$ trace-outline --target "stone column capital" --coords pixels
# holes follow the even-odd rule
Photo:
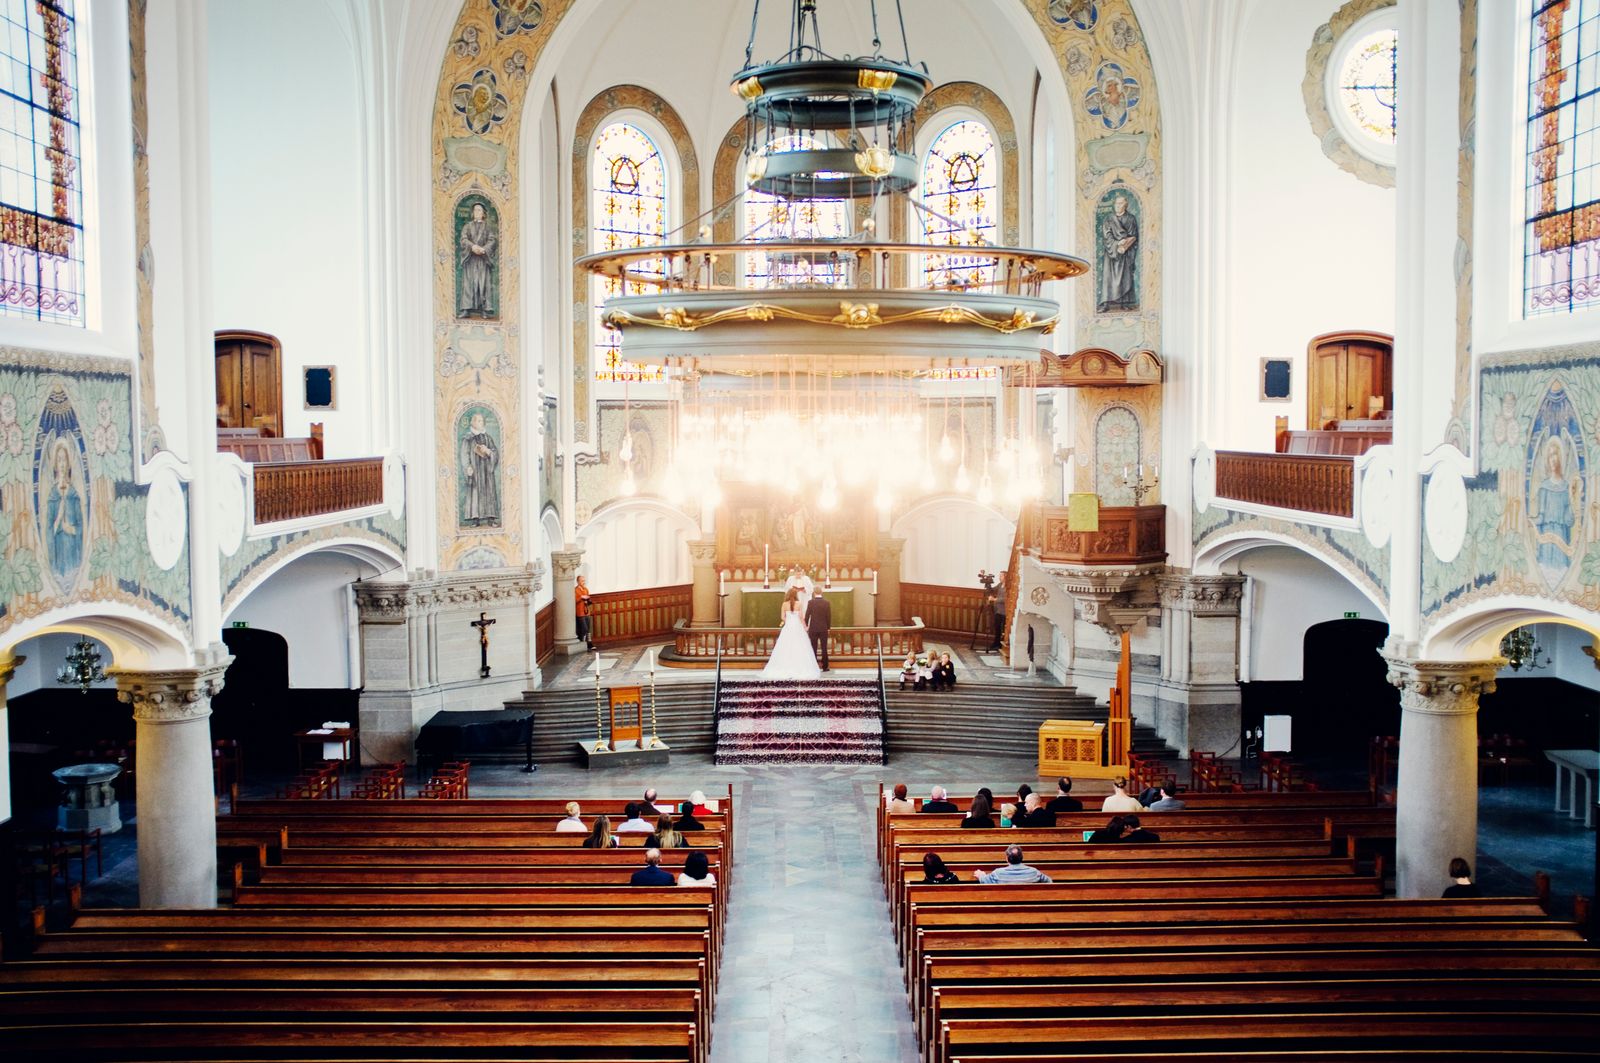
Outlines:
[[[0,688],[6,687],[14,676],[17,668],[27,660],[26,655],[15,655],[0,661]]]
[[[575,580],[583,559],[584,553],[582,549],[551,551],[551,565],[554,579],[558,581],[570,581]]]
[[[697,565],[710,565],[715,561],[717,545],[714,539],[707,540],[695,540],[687,543],[692,561]]]
[[[1245,577],[1241,575],[1192,575],[1180,573],[1170,573],[1160,576],[1158,583],[1161,605],[1168,609],[1184,611],[1199,616],[1236,616],[1240,614]]]
[[[136,721],[151,723],[175,723],[207,718],[211,713],[211,700],[223,687],[225,671],[234,658],[230,656],[205,668],[144,671],[109,669],[106,673],[116,681],[118,701],[133,705],[133,716]]]
[[[1428,661],[1385,655],[1388,666],[1388,681],[1401,690],[1402,711],[1440,716],[1470,715],[1477,711],[1480,697],[1496,690],[1495,675],[1506,662],[1501,658],[1473,661]]]
[[[878,555],[880,562],[887,563],[897,563],[902,554],[906,542],[905,538],[880,534],[877,541]]]

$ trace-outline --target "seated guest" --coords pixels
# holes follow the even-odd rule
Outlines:
[[[989,798],[980,791],[972,800],[969,813],[961,822],[960,826],[965,829],[974,829],[993,828],[995,824],[991,815],[991,806]]]
[[[1047,809],[1053,813],[1074,812],[1081,812],[1083,808],[1081,801],[1071,796],[1070,792],[1073,784],[1071,778],[1063,777],[1058,779],[1058,792],[1047,804]]]
[[[693,811],[696,816],[714,815],[716,811],[709,806],[703,792],[697,789],[691,792],[689,799],[693,806]]]
[[[1127,832],[1122,836],[1122,841],[1132,843],[1151,843],[1160,841],[1159,835],[1142,827],[1139,817],[1131,813],[1123,818]]]
[[[1146,811],[1174,811],[1183,810],[1186,806],[1186,802],[1176,797],[1164,785],[1156,788],[1158,797],[1155,801],[1147,803]]]
[[[920,810],[921,813],[953,813],[959,811],[956,805],[947,799],[947,790],[941,786],[933,786],[930,791],[930,798],[924,801]]]
[[[630,879],[630,886],[650,886],[654,887],[675,885],[675,880],[671,873],[659,867],[662,856],[660,849],[650,848],[645,852],[645,862],[646,866],[633,873]]]
[[[650,833],[653,829],[650,823],[641,818],[641,809],[637,803],[630,802],[625,807],[625,820],[616,827],[617,833],[632,832]]]
[[[611,831],[611,826],[609,816],[601,815],[596,818],[591,834],[582,842],[582,847],[600,849],[618,847],[620,843],[618,838]]]
[[[1004,828],[1014,826],[1014,822],[1017,806],[1013,803],[1007,802],[1002,805],[1001,812],[1000,826]]]
[[[677,886],[715,886],[716,882],[714,874],[709,870],[709,862],[705,852],[695,851],[687,855],[684,870],[677,877]]]
[[[1025,806],[1027,797],[1033,792],[1031,785],[1024,783],[1019,785],[1016,796],[1016,800],[1019,805]]]
[[[1126,820],[1121,816],[1113,816],[1106,826],[1092,833],[1087,840],[1090,844],[1120,843],[1125,840],[1126,826]]]
[[[578,802],[570,801],[565,804],[566,817],[558,823],[555,829],[558,832],[568,832],[587,833],[589,828],[584,824],[581,818],[581,810]]]
[[[1146,811],[1145,807],[1137,800],[1126,792],[1127,780],[1119,777],[1113,784],[1113,793],[1107,796],[1102,805],[1101,811],[1118,813],[1137,812]]]
[[[644,789],[643,798],[640,811],[642,816],[648,819],[654,816],[659,811],[656,807],[658,792],[654,787]]]
[[[1443,899],[1473,898],[1481,896],[1480,888],[1472,882],[1470,864],[1463,858],[1458,857],[1451,860],[1448,870],[1449,876],[1454,880],[1453,884],[1446,888],[1441,895]]]
[[[1138,800],[1148,811],[1150,805],[1159,799],[1160,791],[1159,787],[1153,786],[1148,786],[1141,790],[1138,796]]]
[[[1055,814],[1046,808],[1037,793],[1030,792],[1026,795],[1023,811],[1013,817],[1013,826],[1021,828],[1050,828],[1056,825]]]
[[[908,655],[904,662],[900,676],[900,689],[905,690],[908,684],[916,685],[917,681],[917,667],[914,655]]]
[[[654,831],[650,834],[645,843],[646,847],[662,849],[690,847],[689,842],[685,839],[684,835],[674,828],[672,816],[663,814],[658,817]]]
[[[949,653],[942,653],[933,670],[933,689],[953,689],[956,682],[955,669]]]
[[[705,829],[702,823],[694,817],[694,807],[692,802],[686,801],[679,805],[679,818],[673,826],[679,831],[701,830]]]
[[[889,813],[908,813],[916,811],[914,802],[909,799],[907,785],[903,783],[894,784],[892,794],[887,805]]]
[[[978,871],[976,875],[977,881],[984,884],[1021,884],[1048,883],[1052,881],[1048,876],[1023,862],[1023,852],[1020,846],[1012,845],[1006,849],[1007,865],[989,873]]]
[[[923,860],[924,878],[923,882],[927,884],[951,884],[959,881],[958,876],[946,866],[942,858],[936,853],[929,852],[925,854]]]

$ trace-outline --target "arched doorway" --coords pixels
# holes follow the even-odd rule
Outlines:
[[[1387,665],[1379,652],[1389,632],[1387,622],[1361,619],[1339,619],[1316,624],[1307,629],[1303,642],[1303,678],[1299,697],[1292,709],[1296,746],[1332,764],[1358,766],[1372,737],[1399,734],[1399,694],[1387,679]]]
[[[293,704],[289,681],[289,644],[282,634],[262,629],[241,627],[224,629],[223,640],[234,659],[226,672],[224,689],[212,699],[212,738],[238,741],[253,766],[292,766],[294,753],[289,737]]]

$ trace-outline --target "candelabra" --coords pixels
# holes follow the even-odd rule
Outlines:
[[[1159,475],[1155,470],[1154,465],[1150,466],[1150,478],[1145,480],[1145,466],[1141,465],[1131,469],[1125,466],[1124,474],[1122,482],[1132,492],[1135,506],[1143,505],[1144,497],[1159,485]]]
[[[651,736],[647,748],[658,748],[661,744],[659,737],[656,703],[655,673],[652,665],[649,675],[651,727]]]
[[[64,685],[77,685],[82,693],[87,693],[92,685],[105,680],[106,676],[100,665],[101,656],[94,642],[85,637],[81,637],[66,656],[65,663],[57,673],[57,682]]]

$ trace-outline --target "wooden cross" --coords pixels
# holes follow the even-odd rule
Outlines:
[[[480,618],[476,621],[470,622],[470,626],[479,629],[481,658],[480,678],[488,678],[490,674],[490,668],[487,658],[489,643],[488,628],[496,623],[496,619],[488,619],[485,612],[480,612]]]

